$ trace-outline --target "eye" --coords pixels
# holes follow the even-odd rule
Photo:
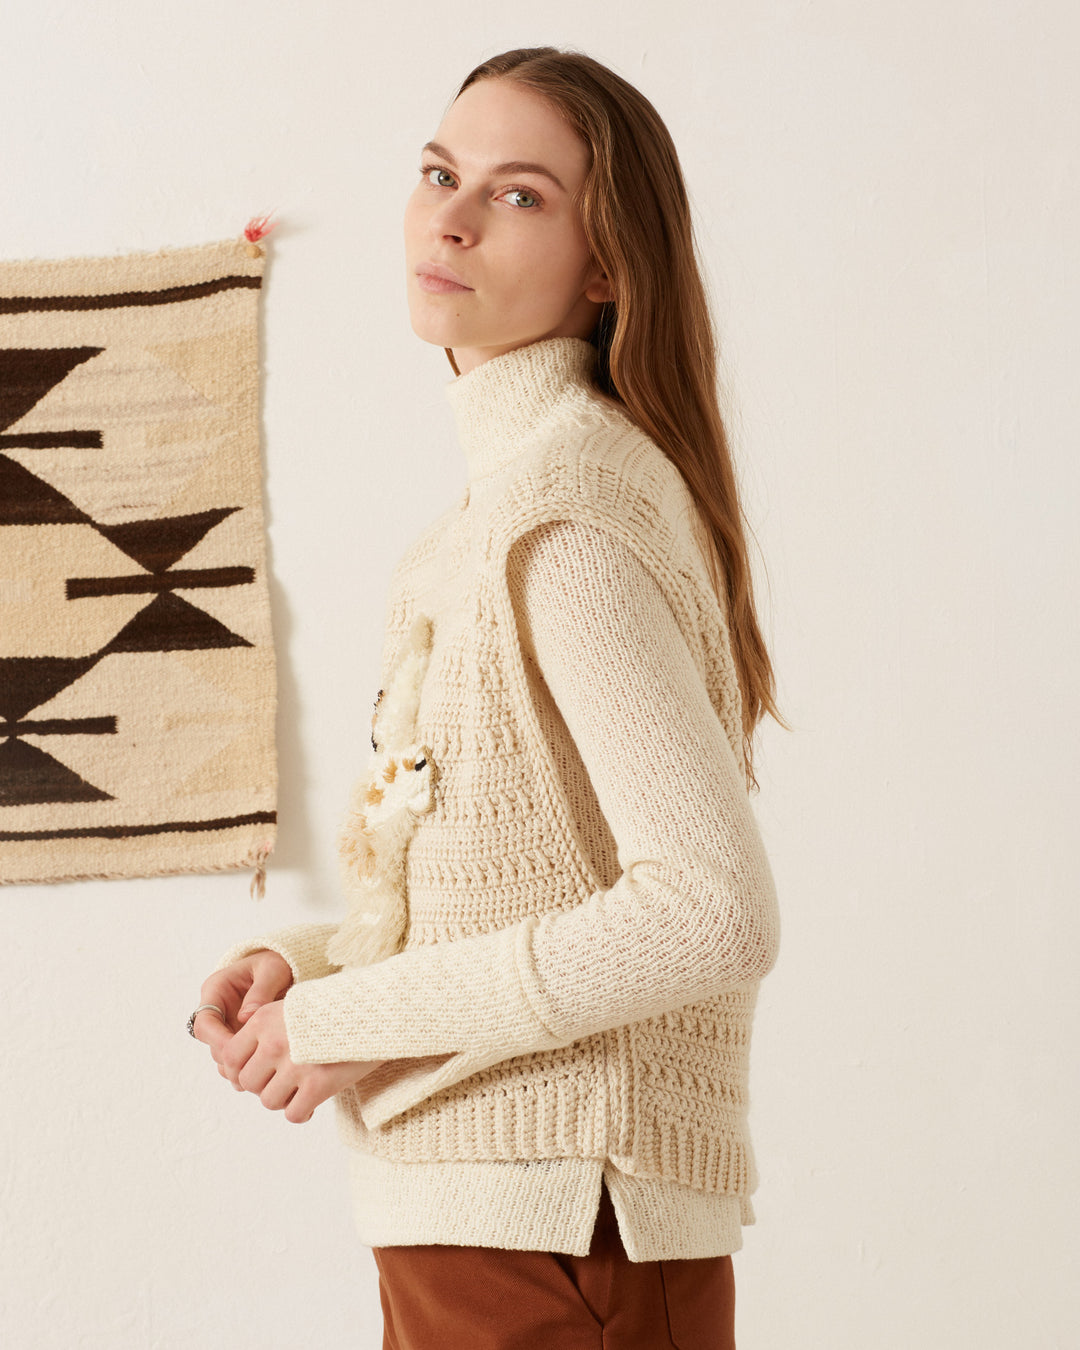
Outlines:
[[[540,199],[528,189],[520,188],[510,188],[504,195],[514,195],[523,196],[531,199],[529,203],[517,203],[517,205],[523,209],[532,209],[540,204]]]
[[[424,177],[430,179],[430,175],[433,173],[441,175],[444,174],[451,179],[454,176],[447,170],[440,166],[427,164],[420,168],[420,174]],[[448,184],[437,182],[432,182],[430,186],[447,186]]]

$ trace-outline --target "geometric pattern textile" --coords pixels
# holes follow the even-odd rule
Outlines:
[[[259,432],[258,314],[265,250],[240,238],[205,245],[107,257],[0,262],[0,883],[131,877],[255,867],[259,891],[276,834],[276,677],[269,608]]]

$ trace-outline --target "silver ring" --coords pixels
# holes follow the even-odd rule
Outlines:
[[[199,1005],[191,1014],[187,1021],[187,1028],[188,1034],[194,1037],[194,1024],[197,1017],[202,1011],[213,1011],[217,1013],[223,1022],[225,1019],[224,1011],[216,1005],[209,1003]]]

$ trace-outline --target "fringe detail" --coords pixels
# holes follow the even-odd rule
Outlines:
[[[249,891],[250,897],[260,900],[265,896],[266,861],[273,849],[273,842],[265,841],[256,847],[250,862],[255,868]]]
[[[418,818],[434,807],[434,788],[438,775],[428,746],[416,742],[418,703],[432,645],[432,624],[427,615],[419,614],[410,626],[394,669],[376,703],[371,736],[375,749],[367,768],[352,789],[348,810],[338,838],[340,876],[351,909],[326,947],[327,958],[337,966],[369,965],[401,950],[409,926],[404,857]]]

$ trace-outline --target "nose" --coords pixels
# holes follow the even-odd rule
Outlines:
[[[434,209],[429,220],[429,226],[433,237],[468,245],[476,242],[479,232],[478,212],[474,206],[459,190],[446,196]]]

